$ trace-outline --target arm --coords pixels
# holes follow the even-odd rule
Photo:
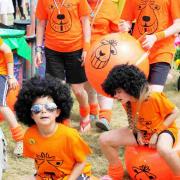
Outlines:
[[[85,160],[84,162],[80,163],[76,163],[73,169],[71,174],[68,179],[69,180],[75,180],[81,175],[84,168],[86,164]]]
[[[36,45],[38,48],[36,50],[36,55],[35,62],[36,66],[39,66],[42,62],[42,48],[41,48],[43,44],[44,34],[46,24],[46,20],[38,20],[37,27],[37,34]]]
[[[82,61],[82,66],[84,65],[85,59],[88,51],[90,47],[91,35],[91,29],[90,25],[89,16],[83,16],[82,15],[81,20],[83,31],[84,41],[83,48],[82,59],[83,63]]]
[[[142,43],[142,47],[146,49],[148,49],[152,48],[155,42],[168,37],[177,33],[180,32],[180,18],[175,20],[174,19],[173,24],[163,31],[155,33],[151,35],[147,35],[146,34],[145,39]]]
[[[15,89],[18,85],[18,83],[14,76],[14,65],[13,58],[13,54],[11,50],[8,45],[7,46],[4,42],[0,47],[0,52],[1,50],[4,54],[5,59],[7,64],[8,78],[8,82],[10,90],[11,89]]]

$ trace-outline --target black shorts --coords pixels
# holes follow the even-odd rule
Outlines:
[[[150,64],[150,70],[148,80],[150,84],[157,85],[164,85],[166,81],[168,73],[169,73],[171,67],[170,64],[169,64],[165,62],[160,62],[156,63]]]
[[[73,84],[77,84],[82,83],[87,81],[87,78],[86,78],[84,66],[80,66],[82,62],[80,61],[82,53],[82,49],[80,50],[75,51],[71,52],[58,52],[45,47],[46,66],[46,74],[50,74],[50,75],[58,78],[62,80],[64,80],[68,83]]]

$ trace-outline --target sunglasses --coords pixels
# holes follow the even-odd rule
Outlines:
[[[53,103],[41,104],[36,104],[31,107],[31,111],[33,114],[37,114],[41,112],[43,109],[44,107],[48,112],[52,112],[57,109],[57,105],[56,104],[52,102]]]

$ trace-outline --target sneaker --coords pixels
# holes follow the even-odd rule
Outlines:
[[[104,118],[102,118],[98,120],[97,119],[95,123],[97,127],[101,129],[101,130],[108,131],[110,130],[110,126],[108,121]]]
[[[90,119],[91,121],[95,121],[98,120],[98,116],[93,114],[90,114]]]
[[[14,155],[18,157],[22,157],[23,153],[23,141],[20,141],[16,142],[16,144],[13,154],[14,152]]]

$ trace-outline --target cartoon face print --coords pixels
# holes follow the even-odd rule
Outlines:
[[[62,177],[62,180],[65,176],[64,172],[63,172],[59,170],[60,166],[64,163],[63,162],[62,160],[56,160],[55,156],[51,156],[47,153],[43,153],[43,151],[40,155],[36,155],[35,160],[35,165],[38,170],[40,173],[41,178],[47,178],[51,179],[51,180]],[[43,173],[43,177],[42,176]]]
[[[146,165],[142,165],[138,167],[132,167],[133,170],[135,174],[133,179],[138,180],[153,180],[157,179],[157,177],[149,171],[151,171],[150,167],[149,169],[149,166]]]
[[[94,52],[91,57],[91,63],[92,67],[94,67],[96,69],[101,69],[105,67],[109,61],[112,55],[116,55],[117,54],[117,50],[116,48],[117,42],[114,40],[103,40],[100,42],[101,44]]]
[[[58,9],[55,5],[55,4],[51,6],[51,10],[50,21],[49,20],[51,28],[56,32],[61,33],[62,33],[66,32],[70,30],[72,26],[72,18],[69,10],[70,10],[71,7],[72,9],[72,4],[66,3],[65,3],[64,4],[61,8],[59,4],[58,5]],[[60,10],[60,14],[59,12]]]
[[[160,8],[161,7],[157,4],[155,4],[155,0],[141,0],[139,4],[138,3],[138,8],[139,14],[137,20],[138,29],[141,35],[142,34],[143,35],[146,31],[147,33],[148,34],[152,34],[157,30],[158,26],[158,21],[156,13]]]

